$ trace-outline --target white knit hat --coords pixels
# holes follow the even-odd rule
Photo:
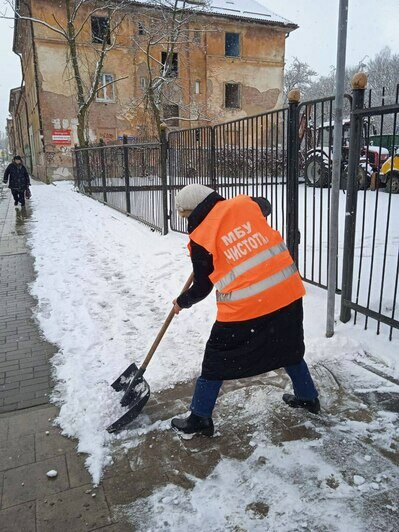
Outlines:
[[[195,209],[204,199],[214,192],[214,190],[206,186],[199,184],[191,184],[186,186],[178,192],[175,199],[175,203],[176,207],[179,212],[187,211],[191,211]]]

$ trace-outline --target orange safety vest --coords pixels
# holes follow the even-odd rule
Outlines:
[[[218,311],[217,320],[222,322],[245,321],[271,313],[290,304],[304,295],[305,291],[301,278],[280,233],[269,226],[258,204],[248,196],[240,195],[235,198],[218,202],[199,226],[190,233],[190,239],[205,248],[213,257],[214,270],[209,277],[215,286]]]

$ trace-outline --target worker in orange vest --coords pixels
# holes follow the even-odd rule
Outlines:
[[[212,413],[223,381],[253,376],[284,367],[292,381],[294,394],[283,394],[283,400],[293,408],[302,407],[313,413],[318,413],[320,409],[318,394],[304,358],[303,321],[302,297],[306,294],[301,278],[280,233],[271,228],[266,219],[271,211],[270,203],[265,198],[252,198],[243,194],[227,200],[206,186],[198,184],[185,186],[177,195],[175,201],[179,215],[188,220],[189,248],[195,277],[192,286],[173,301],[175,314],[205,298],[216,287],[217,318],[206,346],[201,375],[197,380],[190,409],[191,413],[186,419],[172,418],[172,428],[187,434],[200,434],[212,436],[214,432]]]

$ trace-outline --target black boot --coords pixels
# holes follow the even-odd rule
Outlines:
[[[283,401],[288,405],[293,408],[305,408],[310,412],[316,414],[320,412],[320,403],[317,398],[310,401],[306,401],[298,399],[295,395],[289,394],[283,394]]]
[[[214,427],[213,423],[212,418],[198,416],[192,413],[186,419],[172,418],[171,424],[172,428],[176,430],[180,431],[186,434],[201,434],[207,436],[213,436],[214,432]]]

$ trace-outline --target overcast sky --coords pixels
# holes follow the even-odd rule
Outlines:
[[[291,33],[286,42],[286,58],[288,63],[296,56],[307,63],[320,74],[327,74],[336,60],[336,41],[339,0],[257,0],[272,10],[299,25],[299,29]],[[394,52],[399,53],[399,0],[349,0],[348,40],[347,45],[347,64],[356,65],[367,56],[371,57],[388,44]],[[4,129],[8,110],[9,90],[19,85],[21,81],[19,58],[12,51],[12,21],[0,19],[0,129]],[[5,0],[0,0],[1,12],[4,12]]]

